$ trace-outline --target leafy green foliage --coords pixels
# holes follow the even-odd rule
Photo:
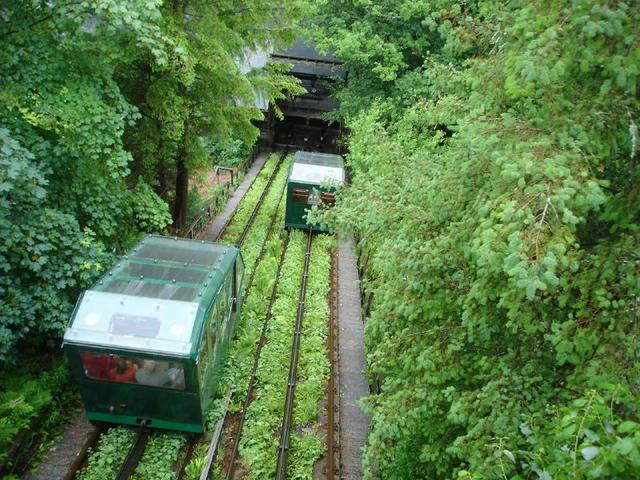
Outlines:
[[[79,473],[79,480],[112,480],[116,475],[130,448],[133,443],[135,435],[134,431],[125,427],[113,427],[101,436],[96,450],[91,452],[88,458],[88,466]]]
[[[325,387],[329,377],[329,360],[327,354],[327,344],[329,309],[327,299],[330,288],[331,250],[335,239],[330,235],[316,235],[313,239],[305,305],[298,371],[299,382],[296,386],[295,401],[293,412],[294,429],[292,430],[290,456],[288,462],[287,478],[303,480],[313,477],[313,468],[316,461],[326,452],[326,439],[320,433],[318,419],[320,403],[326,394]]]
[[[231,221],[227,227],[222,237],[223,241],[232,243],[238,240],[259,199],[265,188],[278,163],[279,157],[277,154],[271,154],[252,183],[251,187],[246,193],[242,199]],[[245,249],[242,254],[252,254],[254,262],[258,252],[253,249],[249,250]],[[253,261],[249,260],[245,258],[245,265],[253,265]],[[259,252],[260,247],[259,244],[254,244]]]
[[[121,94],[113,78],[115,68],[128,60],[130,51],[156,43],[161,57],[164,42],[154,25],[159,13],[156,2],[134,0],[119,2],[105,0],[100,2],[13,2],[4,8],[0,33],[4,47],[0,53],[0,230],[0,270],[0,362],[6,362],[16,343],[25,339],[36,344],[52,341],[60,335],[79,291],[91,283],[110,260],[105,251],[125,249],[143,230],[163,230],[167,223],[161,200],[142,185],[130,192],[125,182],[131,157],[124,147],[122,136],[126,128],[132,126],[139,115]]]
[[[609,385],[602,394],[592,390],[559,409],[555,414],[554,422],[550,423],[542,415],[534,415],[531,419],[533,423],[529,429],[527,424],[521,425],[521,429],[531,447],[523,453],[523,460],[526,464],[525,473],[541,475],[546,472],[553,478],[562,480],[572,478],[635,478],[640,468],[640,425],[637,421],[627,420],[616,412],[624,403],[613,385]]]
[[[193,186],[189,194],[188,202],[187,221],[187,226],[189,226],[201,213],[206,204],[206,199],[200,192],[197,187]]]
[[[292,231],[289,235],[289,244],[286,252],[278,285],[278,295],[272,310],[273,315],[268,326],[267,341],[262,350],[257,372],[258,383],[255,389],[255,397],[248,410],[240,444],[240,457],[250,468],[249,478],[267,478],[275,475],[279,430],[282,419],[287,382],[287,376],[293,332],[295,322],[301,273],[303,269],[306,246],[306,238],[302,231]]]
[[[425,2],[327,2],[318,5],[318,37],[348,63],[350,84],[338,93],[350,132],[348,163],[353,173],[353,185],[341,192],[337,208],[325,214],[325,220],[359,235],[365,292],[374,299],[365,331],[371,373],[381,380],[381,390],[364,402],[373,419],[365,460],[367,475],[388,479],[425,478],[575,478],[638,477],[636,433],[619,432],[637,423],[639,355],[637,346],[639,234],[637,125],[640,120],[637,83],[640,72],[639,4],[619,2],[459,2],[442,0]],[[525,435],[520,427],[526,423],[533,434]],[[597,408],[608,403],[609,413]]]
[[[0,445],[5,452],[18,433],[29,426],[30,420],[35,414],[36,408],[25,400],[25,394],[33,397],[34,393],[38,393],[33,400],[36,405],[49,402],[51,398],[49,392],[41,394],[36,390],[34,390],[34,383],[29,383],[24,389],[22,395],[17,395],[13,392],[8,392],[3,394],[1,399],[0,410],[1,419],[0,426]],[[2,460],[5,459],[6,452],[2,454]]]
[[[240,139],[231,138],[216,142],[212,140],[204,140],[206,150],[208,154],[212,159],[212,164],[227,167],[233,167],[243,162],[249,157],[251,149],[250,145]]]
[[[302,0],[289,0],[275,4],[266,0],[225,1],[213,3],[203,0],[193,0],[187,3],[176,0],[163,4],[158,27],[167,40],[167,59],[162,65],[146,50],[141,50],[130,65],[118,71],[118,81],[130,102],[138,107],[143,117],[126,135],[138,169],[149,183],[155,185],[163,194],[174,193],[173,225],[181,229],[186,221],[189,172],[217,161],[211,154],[221,153],[236,157],[240,149],[253,144],[259,132],[250,121],[262,119],[263,115],[256,106],[257,91],[269,99],[281,98],[287,92],[294,94],[303,92],[298,83],[281,69],[268,67],[256,69],[244,65],[249,56],[257,52],[280,48],[294,39],[298,20],[304,12],[306,3]],[[174,189],[168,185],[175,178]]]
[[[152,437],[146,446],[144,454],[132,476],[132,480],[174,480],[176,475],[172,468],[179,455],[181,447],[185,442],[185,437],[181,435],[160,434]]]
[[[521,433],[527,438],[527,449],[512,452],[503,448],[505,439],[498,439],[494,456],[498,459],[504,477],[513,464],[520,464],[524,474],[511,477],[516,479],[531,478],[555,478],[563,480],[577,478],[619,478],[630,479],[635,478],[640,467],[640,454],[638,447],[639,424],[635,421],[623,419],[615,413],[615,407],[624,404],[617,396],[618,391],[613,385],[605,386],[605,393],[601,394],[594,390],[589,391],[579,398],[562,407],[551,412],[539,412],[531,416],[528,422],[523,422],[520,426]],[[458,472],[458,478],[471,480],[489,478],[482,474],[465,470]],[[548,413],[552,414],[553,422],[548,421]]]
[[[208,447],[208,445],[204,443],[201,443],[196,446],[191,460],[185,469],[184,479],[188,480],[198,480],[205,466]]]
[[[54,208],[45,208],[47,197],[47,179],[35,161],[34,155],[9,136],[8,130],[0,128],[0,231],[2,246],[0,252],[0,361],[7,361],[16,342],[26,338],[35,339],[55,337],[63,331],[72,306],[79,289],[87,286],[102,269],[106,258],[100,245],[91,231],[87,229],[83,232],[74,217]]]
[[[27,435],[31,437],[40,436],[40,441],[44,443],[55,435],[60,425],[73,410],[78,400],[76,391],[68,388],[70,377],[66,362],[57,364],[53,370],[42,373],[40,365],[21,365],[8,371],[3,371],[0,383],[0,438],[0,461],[11,460],[6,458],[10,445],[28,428]],[[18,457],[23,452],[17,451]]]
[[[162,233],[171,222],[171,218],[167,204],[162,201],[149,185],[140,179],[133,192],[132,203],[134,214],[135,222],[143,231],[153,233]]]

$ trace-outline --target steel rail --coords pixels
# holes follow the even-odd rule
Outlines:
[[[327,480],[334,480],[334,478],[341,478],[340,465],[340,461],[336,462],[335,455],[337,449],[340,455],[339,442],[339,421],[336,421],[336,412],[339,416],[339,397],[337,387],[339,383],[336,378],[340,368],[336,368],[339,361],[338,356],[338,330],[336,326],[337,315],[338,261],[337,255],[334,251],[331,268],[331,286],[329,296],[329,303],[328,336],[327,340],[328,354],[330,365],[330,372],[327,390],[327,455],[326,476]]]
[[[230,401],[233,392],[230,389],[225,400],[224,411],[222,418],[217,422],[216,427],[210,443],[206,459],[205,466],[202,471],[200,476],[200,480],[208,480],[210,476],[211,470],[215,457],[222,432],[224,422],[227,414]]]
[[[239,238],[235,245],[241,247],[256,218],[259,211],[269,191],[272,184],[278,173],[288,151],[284,149],[274,169],[257,202],[251,215],[247,221]],[[218,423],[210,445],[204,469],[201,473],[200,480],[205,480],[209,478],[211,468],[222,434],[225,419],[228,411],[228,407],[232,392],[230,391],[225,402],[224,413],[223,417]],[[263,256],[272,229],[276,219],[278,209],[276,209],[271,220],[269,231],[264,241],[258,258],[250,275],[251,283],[260,258]],[[224,226],[217,238],[221,238],[230,224],[238,209],[236,209]],[[254,184],[260,173],[258,173],[247,190],[247,193]],[[181,475],[187,463],[186,460],[181,468]],[[187,456],[191,453],[193,449],[187,450]],[[179,475],[178,479],[183,478]]]
[[[211,468],[221,437],[226,416],[228,412],[228,407],[232,393],[231,390],[227,396],[225,403],[223,416],[216,426],[216,428],[210,444],[205,466],[201,473],[200,479],[205,480],[209,478]],[[254,208],[253,212],[244,227],[241,235],[236,245],[241,247],[265,199],[286,155],[286,151],[284,151],[278,161]],[[178,480],[183,478],[186,467],[191,456],[192,456],[194,447],[199,438],[197,437],[188,445],[185,457],[181,463],[178,474]],[[277,209],[273,216],[268,233],[263,243],[259,257],[263,256],[269,236],[277,216]],[[217,239],[221,238],[230,224],[238,209],[236,209],[224,226]],[[260,171],[253,180],[247,191],[248,192],[254,184],[260,173]],[[250,279],[252,279],[255,271],[255,267],[250,274]],[[253,266],[256,267],[259,262],[258,258]]]
[[[127,456],[121,466],[116,477],[116,480],[126,480],[131,476],[143,455],[149,439],[150,431],[141,427],[138,431],[134,442],[130,448]]]
[[[289,447],[292,416],[295,388],[297,381],[297,370],[300,346],[300,340],[305,303],[307,281],[310,262],[313,231],[310,227],[308,233],[304,267],[300,289],[300,293],[292,345],[288,379],[287,391],[278,452],[276,475],[276,480],[284,480],[286,473],[286,466]]]
[[[253,282],[257,268],[257,267],[264,257],[267,247],[270,238],[274,229],[276,220],[277,220],[280,206],[285,197],[286,188],[288,187],[286,181],[281,192],[277,207],[273,214],[264,240],[262,244],[261,249],[255,262],[254,267],[251,272],[247,281],[245,289],[245,297],[248,296],[250,290],[253,284]]]
[[[221,229],[220,232],[216,238],[217,241],[223,236],[228,227],[231,223],[234,217],[237,212],[237,208],[239,207],[240,203],[238,204]],[[248,192],[252,187],[255,182],[259,176],[267,161],[269,156],[273,152],[268,150],[264,153],[267,155],[264,163],[256,175],[252,180],[246,191]],[[255,157],[254,162],[258,158],[259,152]]]
[[[275,179],[288,152],[286,148],[281,153],[280,157],[251,214],[245,225],[236,245],[240,248],[249,232]],[[216,427],[216,431],[209,449],[209,453],[205,467],[201,473],[200,480],[204,480],[208,478],[210,469],[222,434],[224,420],[226,416],[230,399],[230,394],[226,401],[224,411],[225,412],[223,417]],[[272,216],[269,228],[258,257],[255,262],[247,284],[246,293],[253,282],[255,271],[266,250],[266,246],[273,230],[278,213],[280,203],[282,200],[284,189],[279,198],[278,206]],[[281,266],[288,241],[287,237],[281,258],[279,263],[271,301],[268,310],[268,315],[270,318],[272,306],[275,300],[275,291],[278,279],[280,274]],[[240,432],[234,442],[234,456],[230,467],[230,471],[232,470],[239,443]],[[221,231],[219,237],[222,237],[226,229],[235,215],[235,211]],[[239,431],[241,432],[247,410],[243,409]],[[261,337],[261,343],[266,335],[266,326],[269,322],[265,320]],[[257,367],[257,357],[260,357],[258,352],[257,356],[254,360],[254,369],[252,373],[252,378],[255,378],[255,374]],[[249,190],[257,178],[259,174],[257,174],[247,192]],[[250,389],[247,393],[247,398],[249,398]]]
[[[262,205],[264,200],[269,192],[271,186],[278,173],[288,151],[284,149],[269,179],[256,204],[252,213],[244,227],[242,232],[236,243],[236,247],[241,247],[253,224]]]
[[[251,402],[251,394],[257,382],[257,370],[262,349],[266,343],[266,336],[268,325],[272,317],[272,311],[277,295],[277,288],[289,240],[289,236],[287,235],[279,260],[267,311],[263,323],[261,333],[254,356],[254,361],[251,374],[244,401],[237,432],[234,437],[234,441],[228,468],[225,477],[226,480],[232,480],[234,477],[234,469],[243,428],[249,406]]]
[[[76,455],[75,459],[68,468],[63,480],[74,480],[82,467],[86,464],[89,452],[96,444],[101,435],[109,428],[103,424],[96,425],[87,438],[81,449]]]
[[[175,469],[177,473],[176,478],[178,480],[182,480],[186,472],[186,468],[191,460],[196,445],[201,437],[201,433],[196,435],[191,435],[188,441],[185,452],[177,465],[176,469]]]

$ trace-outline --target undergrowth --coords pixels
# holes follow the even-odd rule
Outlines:
[[[110,429],[101,436],[96,450],[92,451],[88,457],[88,465],[79,473],[79,480],[112,480],[114,479],[132,444],[135,436],[134,430],[124,427],[115,427]]]

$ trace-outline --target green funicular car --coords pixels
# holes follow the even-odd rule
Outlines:
[[[90,421],[134,425],[190,432],[202,432],[209,405],[219,382],[227,350],[232,339],[243,296],[242,284],[244,267],[239,249],[233,246],[168,237],[150,236],[145,238],[125,256],[90,289],[84,292],[78,301],[65,334],[63,344],[84,403],[87,417]]]
[[[334,193],[338,187],[344,184],[345,180],[344,162],[341,156],[337,155],[302,151],[297,151],[294,157],[288,177],[285,222],[285,227],[307,229],[311,227],[313,231],[322,232],[331,232],[327,226],[318,224],[309,224],[306,219],[307,212],[314,204],[321,208],[331,207],[335,202]]]

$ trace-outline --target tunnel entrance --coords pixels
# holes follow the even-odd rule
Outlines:
[[[300,150],[321,152],[326,153],[339,153],[340,148],[339,139],[341,132],[340,124],[335,123],[331,124],[323,119],[298,117],[292,116],[285,116],[284,120],[280,121],[276,119],[274,126],[273,142],[273,146],[286,146]]]
[[[293,64],[290,74],[298,78],[307,91],[305,95],[278,102],[278,106],[284,114],[284,119],[280,120],[275,116],[272,105],[266,113],[265,119],[260,126],[261,132],[261,142],[271,147],[287,146],[292,149],[342,154],[340,140],[342,126],[340,122],[326,120],[326,114],[338,108],[340,103],[330,96],[333,84],[338,81],[346,80],[346,75],[342,67],[343,62],[334,56],[321,54],[303,40],[298,40],[291,48],[283,52],[273,53],[271,59]]]

